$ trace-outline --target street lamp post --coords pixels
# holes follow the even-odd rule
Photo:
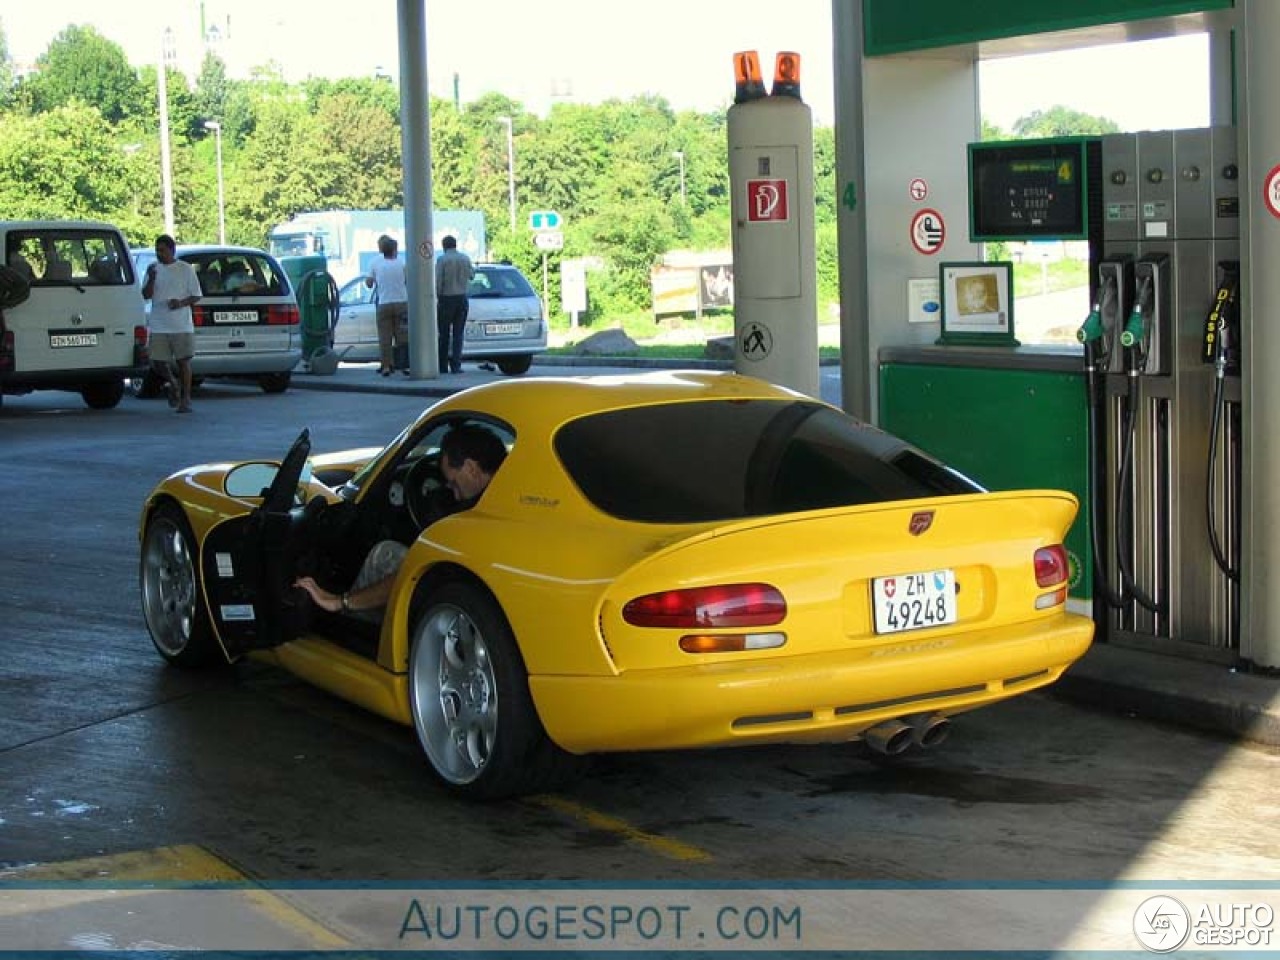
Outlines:
[[[507,148],[508,183],[510,222],[510,228],[513,235],[516,229],[516,202],[514,168],[513,127],[513,120],[509,117],[497,117],[498,121],[506,126]]]
[[[219,121],[208,120],[203,123],[204,128],[213,132],[215,136],[218,208],[219,224],[219,244],[226,245],[225,203],[222,152],[222,128]]]
[[[685,166],[685,155],[683,151],[678,150],[672,152],[679,162],[679,177],[681,204],[685,206],[687,202],[686,191]]]
[[[174,40],[172,28],[166,27],[161,36],[161,55],[157,75],[160,134],[163,211],[165,231],[169,236],[175,236],[175,227],[169,128],[167,85],[167,65],[174,57],[173,44]]]

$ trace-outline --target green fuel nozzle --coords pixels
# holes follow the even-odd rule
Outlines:
[[[1083,344],[1095,341],[1101,338],[1105,332],[1100,308],[1095,307],[1089,314],[1085,321],[1076,332],[1077,341]]]
[[[1131,348],[1142,342],[1145,331],[1145,324],[1140,305],[1130,314],[1120,338],[1121,346]]]

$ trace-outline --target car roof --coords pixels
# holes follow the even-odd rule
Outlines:
[[[118,228],[114,224],[103,221],[89,220],[39,219],[41,220],[0,220],[0,229],[7,231],[12,230],[45,230],[78,229],[110,230],[118,232]]]
[[[427,412],[431,416],[449,412],[479,412],[498,417],[513,425],[549,435],[565,422],[582,416],[620,409],[674,402],[763,399],[819,401],[797,392],[756,378],[725,371],[664,370],[607,376],[530,378],[499,381],[471,388],[443,400]]]

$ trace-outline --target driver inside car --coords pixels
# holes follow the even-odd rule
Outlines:
[[[472,424],[463,424],[451,428],[441,440],[439,465],[444,482],[454,498],[449,514],[471,508],[478,501],[507,455],[507,449],[501,438],[491,431]],[[408,547],[399,541],[383,540],[373,545],[349,590],[340,594],[324,589],[312,576],[300,576],[293,584],[308,594],[317,607],[328,612],[380,617],[390,595],[392,585]]]

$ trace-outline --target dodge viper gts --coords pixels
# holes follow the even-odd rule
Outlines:
[[[163,480],[144,501],[140,525],[141,607],[159,655],[178,666],[225,664],[246,657],[268,659],[301,679],[415,730],[433,772],[447,788],[474,799],[509,796],[552,787],[592,753],[773,743],[863,741],[884,754],[931,746],[943,740],[952,717],[1053,683],[1092,642],[1093,622],[1066,609],[1070,564],[1062,542],[1078,508],[1072,494],[1051,490],[989,492],[920,450],[825,403],[758,380],[730,373],[667,372],[623,377],[567,378],[496,382],[461,392],[426,410],[386,446],[315,456],[305,429],[280,461],[193,465]],[[495,432],[510,452],[476,504],[459,512],[441,475],[440,442],[449,429],[464,422]],[[406,545],[385,609],[378,618],[324,612],[293,584],[306,574],[333,591],[346,590],[371,546],[387,539]]]

